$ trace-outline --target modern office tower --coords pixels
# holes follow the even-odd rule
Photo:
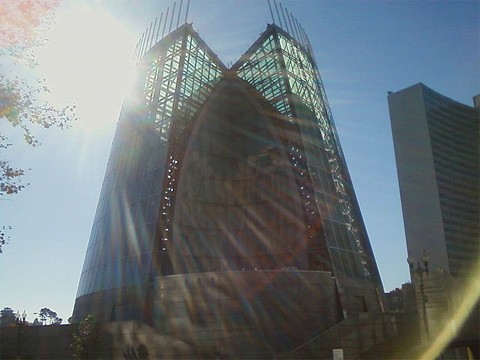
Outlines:
[[[359,312],[383,313],[383,288],[309,42],[298,26],[295,37],[273,23],[234,65],[227,68],[188,23],[184,24],[150,47],[140,44],[137,87],[124,103],[112,147],[79,286],[73,318],[76,323],[92,312],[99,322],[136,320],[152,326],[158,332],[208,353],[228,353],[257,352],[261,349],[292,350]]]
[[[403,90],[390,94],[388,98],[400,189],[407,244],[411,257],[421,262],[424,252],[429,261],[429,268],[433,270],[442,268],[455,277],[466,277],[478,259],[479,249],[479,106],[471,107],[448,98],[419,83]]]

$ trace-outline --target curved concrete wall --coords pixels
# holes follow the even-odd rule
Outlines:
[[[300,345],[338,323],[342,319],[338,307],[335,283],[329,272],[296,271],[244,271],[216,272],[169,276],[157,278],[155,284],[154,326],[157,332],[170,337],[181,340],[208,353],[245,354],[288,350]]]

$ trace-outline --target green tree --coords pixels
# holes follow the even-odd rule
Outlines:
[[[38,314],[42,324],[46,325],[48,321],[48,325],[54,325],[61,324],[62,320],[63,319],[58,317],[57,313],[48,308],[42,308]]]
[[[89,314],[79,325],[77,332],[73,334],[73,342],[71,345],[72,351],[73,349],[73,354],[76,359],[90,359],[91,357],[92,347],[94,339],[95,323],[93,315]]]
[[[5,307],[4,309],[0,311],[0,326],[2,327],[6,327],[10,324],[15,324],[16,320],[14,312],[14,310],[8,307]]]
[[[38,314],[41,322],[42,322],[43,325],[45,325],[48,317],[48,314],[50,310],[47,308],[42,308]]]
[[[62,108],[58,108],[41,99],[43,95],[50,92],[45,80],[26,76],[22,77],[18,75],[24,67],[31,68],[37,66],[34,55],[34,49],[46,43],[45,32],[54,19],[55,11],[59,4],[59,0],[10,0],[1,2],[0,11],[0,128],[6,126],[1,124],[5,122],[22,131],[25,142],[33,147],[40,145],[32,132],[32,125],[38,125],[44,128],[57,127],[64,129],[77,118],[75,114],[75,105],[71,104]],[[29,184],[22,183],[21,179],[26,170],[13,166],[2,153],[12,145],[5,134],[0,131],[0,196],[16,194]],[[0,255],[4,245],[9,242],[8,225],[0,228]]]

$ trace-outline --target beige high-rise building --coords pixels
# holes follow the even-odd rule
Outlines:
[[[479,120],[480,99],[478,95],[474,99],[475,107],[465,105],[446,97],[420,83],[394,93],[389,93],[388,99],[401,197],[407,244],[410,257],[415,259],[415,269],[418,261],[423,264],[424,253],[427,256],[430,270],[443,269],[455,277],[466,277],[479,257]]]

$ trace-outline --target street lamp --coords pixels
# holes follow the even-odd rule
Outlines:
[[[407,261],[409,265],[411,278],[414,282],[417,277],[420,281],[419,286],[421,297],[420,302],[421,302],[424,327],[428,343],[430,340],[429,327],[426,308],[426,303],[428,302],[428,298],[425,294],[424,289],[423,274],[426,274],[428,279],[429,273],[429,259],[427,255],[425,250],[423,250],[422,258],[423,268],[420,263],[421,262],[417,262],[417,267],[415,270],[414,267],[415,259],[409,255]],[[416,278],[413,274],[417,275]]]
[[[429,271],[429,258],[426,254],[426,250],[423,250],[422,257],[423,269],[420,265],[420,262],[417,262],[417,268],[415,271],[414,267],[416,259],[412,257],[410,252],[408,252],[408,255],[407,262],[409,266],[410,274],[412,281],[414,281],[413,274],[415,273],[419,274],[419,270],[422,274],[426,273],[428,279]]]
[[[26,323],[26,319],[27,315],[25,311],[24,309],[24,311],[21,315],[19,311],[18,310],[16,314],[15,312],[16,324],[19,326],[24,325]]]
[[[24,325],[25,325],[27,316],[27,315],[24,309],[24,311],[21,315],[19,311],[15,314],[16,322],[18,328],[17,341],[17,359],[20,359],[21,338],[21,330]]]

